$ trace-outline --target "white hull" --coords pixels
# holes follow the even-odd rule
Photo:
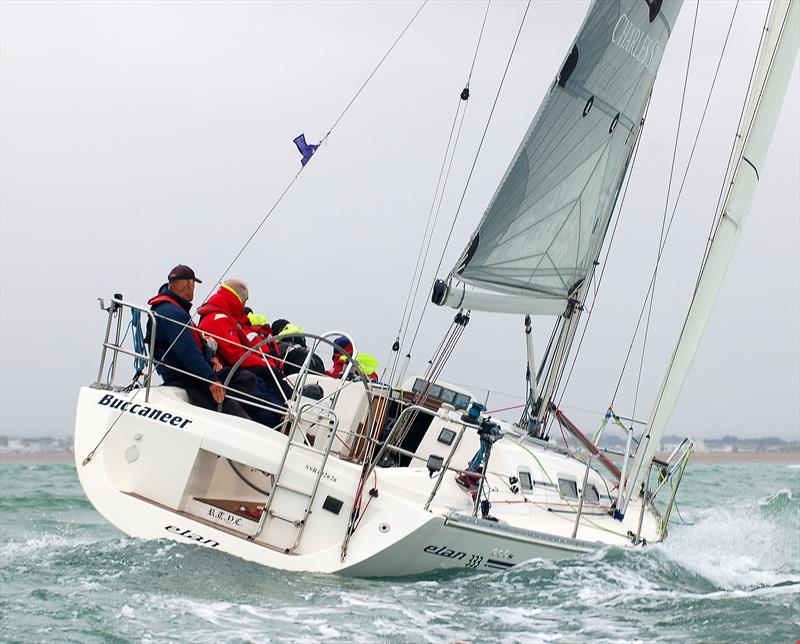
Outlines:
[[[190,406],[174,388],[154,387],[146,404],[143,389],[129,394],[83,387],[79,400],[75,438],[76,465],[85,494],[103,517],[129,536],[146,539],[166,539],[213,548],[262,565],[285,570],[337,573],[367,577],[413,575],[446,568],[502,570],[534,557],[553,559],[572,557],[606,545],[631,546],[629,535],[637,532],[641,506],[634,499],[623,522],[608,516],[609,497],[584,506],[576,540],[573,536],[576,503],[565,507],[557,492],[535,487],[527,493],[513,491],[507,479],[521,468],[532,470],[534,480],[541,479],[543,470],[581,482],[586,468],[582,462],[550,450],[521,447],[509,438],[496,443],[486,483],[491,487],[493,521],[473,517],[472,496],[456,484],[453,472],[445,472],[438,493],[427,511],[424,507],[434,483],[423,463],[442,427],[461,428],[450,419],[437,416],[418,448],[422,467],[375,468],[364,488],[361,518],[341,557],[351,511],[358,489],[362,466],[330,453],[315,495],[310,495],[323,456],[308,446],[291,446],[277,488],[271,487],[289,438],[249,421]],[[257,537],[259,511],[268,498],[242,482],[227,459],[252,483],[273,495],[269,517]],[[477,436],[466,432],[452,464],[462,468],[479,446]],[[644,513],[641,534],[648,542],[659,540],[659,516],[648,507]],[[607,485],[593,469],[589,481],[599,489]],[[310,497],[310,512],[300,532],[297,527]],[[89,463],[82,461],[100,443]],[[339,407],[347,405],[347,396],[340,397]]]

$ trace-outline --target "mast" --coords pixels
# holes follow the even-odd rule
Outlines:
[[[796,0],[773,0],[765,31],[741,129],[737,136],[732,178],[720,211],[717,224],[679,339],[631,470],[633,474],[627,481],[617,509],[623,515],[630,499],[639,489],[668,422],[706,326],[752,200],[774,131],[798,51],[798,34],[800,30],[800,2]]]

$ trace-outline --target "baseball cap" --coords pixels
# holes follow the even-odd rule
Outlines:
[[[198,283],[202,283],[202,280],[198,279],[192,269],[185,265],[177,265],[169,271],[168,280],[170,282],[185,279],[191,279]]]

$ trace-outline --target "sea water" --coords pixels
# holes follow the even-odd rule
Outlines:
[[[213,550],[165,541],[143,541],[125,537],[101,518],[84,497],[71,463],[4,462],[0,464],[0,640],[7,642],[377,642],[429,642],[670,641],[795,642],[800,636],[800,465],[783,463],[690,463],[677,504],[680,511],[665,543],[637,551],[609,548],[565,562],[529,561],[505,572],[433,574],[409,579],[367,580],[270,570]]]

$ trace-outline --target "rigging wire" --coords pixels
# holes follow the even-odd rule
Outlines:
[[[398,335],[404,330],[401,345],[405,343],[408,326],[413,315],[414,303],[417,297],[419,286],[427,259],[441,206],[444,193],[449,177],[465,116],[467,105],[461,110],[463,100],[459,97],[458,107],[455,114],[451,130],[451,134],[442,164],[423,239],[420,247],[413,277],[410,285],[403,316]],[[456,134],[455,141],[451,150],[450,143],[454,130]],[[460,113],[461,119],[456,132],[456,124]],[[445,171],[449,155],[450,162]],[[406,310],[408,314],[408,320],[406,320]],[[441,193],[439,190],[441,184]]]
[[[336,119],[318,145],[322,146],[352,106],[387,58],[427,4],[429,0],[424,0],[412,17],[379,61]],[[306,167],[304,164],[289,183],[246,241],[214,284],[211,290],[213,292],[253,240],[264,224],[272,214]]]
[[[433,217],[437,198],[444,173],[447,160],[450,150],[450,145],[455,131],[458,118],[463,100],[459,97],[456,111],[453,116],[453,119],[435,190],[423,236],[420,246],[405,302],[400,324],[397,333],[398,341],[406,325],[406,316],[411,314],[409,311],[409,305],[412,300],[412,292],[416,298],[414,289],[415,283],[418,283],[418,275],[420,264]],[[396,347],[394,364],[392,368],[392,375],[388,381],[393,382],[394,370],[400,353],[400,349],[405,340],[405,334],[402,340]]]
[[[720,55],[718,59],[703,111],[677,195],[667,232],[668,235],[674,215],[681,197],[705,120],[721,66],[727,47],[739,4],[739,0],[737,0],[732,13]],[[601,285],[621,215],[631,178],[629,174],[628,182],[623,193],[618,214],[603,261],[601,270],[596,285],[593,302],[594,303]],[[565,394],[582,347],[594,307],[589,312],[568,374],[559,399],[559,407]],[[613,406],[633,343],[632,339],[623,367],[611,405]],[[639,139],[631,164],[634,168],[640,144]],[[634,334],[634,339],[637,334],[644,310],[644,303]],[[643,421],[634,421],[644,425]]]
[[[425,267],[427,261],[433,238],[433,230],[436,226],[441,208],[444,195],[444,185],[442,191],[439,195],[439,199],[433,221],[433,226],[431,230],[431,234],[428,238],[420,271],[416,281],[416,285],[411,300],[411,307],[401,344],[405,344],[406,339],[419,291]],[[454,146],[445,178],[445,186],[448,182],[455,156],[455,152],[460,138],[466,112],[466,105],[462,112]],[[411,346],[408,351],[410,354]]]
[[[427,4],[429,0],[424,0],[420,6],[383,56],[338,117],[325,135],[319,143],[320,147],[328,138],[331,133],[336,127],[354,103],[378,70],[407,31]]]
[[[526,6],[497,91],[473,161],[446,240],[435,273],[438,274],[442,264],[457,221],[484,142],[501,92],[523,28],[532,0],[527,0]],[[431,300],[427,299],[414,332],[408,352],[410,352],[416,341],[422,322]]]
[[[739,3],[737,0],[729,25],[709,91],[704,108],[687,163],[665,233],[663,243],[665,245],[670,232],[689,172],[715,87],[723,58],[726,51]],[[621,369],[620,374],[612,399],[611,406],[613,407],[620,389],[623,376],[632,351],[634,342],[641,324],[650,290],[653,286],[655,276],[653,275],[635,327],[633,336]]]
[[[348,103],[336,119],[325,135],[320,141],[319,146],[326,142],[330,135],[355,102],[370,81],[427,4],[429,0],[424,0],[420,6],[400,33],[396,38]],[[203,302],[207,300],[241,256],[300,176],[307,165],[303,165],[290,181],[233,258],[215,282]],[[165,353],[166,354],[172,348],[172,344]]]
[[[478,53],[480,46],[486,23],[489,11],[491,4],[491,0],[488,0],[476,46],[468,76],[466,87],[470,87],[469,86],[472,76],[476,62]]]
[[[395,359],[396,364],[400,354],[400,349],[404,345],[424,272],[431,244],[441,208],[446,187],[448,183],[468,104],[470,84],[480,47],[491,2],[488,0],[466,83],[459,97],[437,182],[426,225],[401,319],[401,323],[397,335],[399,340],[402,333],[402,340],[396,344],[397,348]],[[461,119],[451,150],[451,144],[460,110]],[[445,175],[446,162],[450,154],[450,161]]]
[[[635,166],[636,161],[640,147],[643,125],[638,132],[630,164],[631,170],[628,175],[622,195],[614,224],[598,278],[595,284],[592,304],[583,327],[582,332],[563,386],[560,390],[558,406],[561,407],[563,399],[570,381],[587,332],[594,309],[594,305],[602,282],[611,248],[612,248],[632,178],[632,171]],[[646,121],[647,107],[642,122]],[[557,389],[561,386],[559,382]]]
[[[664,239],[669,207],[669,199],[671,194],[681,130],[691,63],[699,9],[699,0],[697,0],[688,55],[675,139],[669,176],[657,255],[654,270],[652,287],[650,291],[650,299],[645,327],[641,354],[631,416],[635,417],[648,339],[657,282],[658,270],[664,247]]]
[[[697,280],[690,304],[683,322],[679,336],[679,343],[682,338],[689,320],[689,314],[694,303],[702,276],[703,275],[713,239],[713,235],[708,241],[704,257],[699,270]],[[768,11],[760,40],[758,49],[748,85],[748,90],[740,119],[742,119],[748,102],[747,97],[749,97],[756,71],[765,34],[768,30],[767,25],[772,12]],[[715,230],[724,213],[719,212],[722,196],[728,183],[727,179],[731,161],[729,161],[729,166],[726,170],[725,180],[723,182],[723,186],[714,219],[714,226],[711,230]],[[677,345],[671,357],[667,370],[667,374],[671,371],[677,352]],[[736,139],[740,138],[739,131],[743,122],[740,120],[737,130],[732,153],[736,148]],[[765,86],[762,85],[756,105],[759,104]],[[773,51],[770,61],[770,68],[776,52],[776,51]],[[749,130],[744,136],[745,140],[749,134]],[[788,19],[788,13],[785,19]]]
[[[204,304],[222,282],[227,274],[239,259],[289,191],[297,181],[307,165],[302,165],[283,190],[227,266],[211,286],[201,304]],[[324,143],[351,107],[384,62],[427,4],[429,0],[424,0],[420,6],[363,83],[334,122],[318,145]],[[89,453],[83,462],[85,466],[93,457],[96,450],[112,430],[124,413],[120,411],[94,448]],[[187,327],[183,327],[176,337],[163,353],[162,359],[171,351],[181,335],[185,332]],[[134,392],[132,400],[138,395],[140,388]]]

